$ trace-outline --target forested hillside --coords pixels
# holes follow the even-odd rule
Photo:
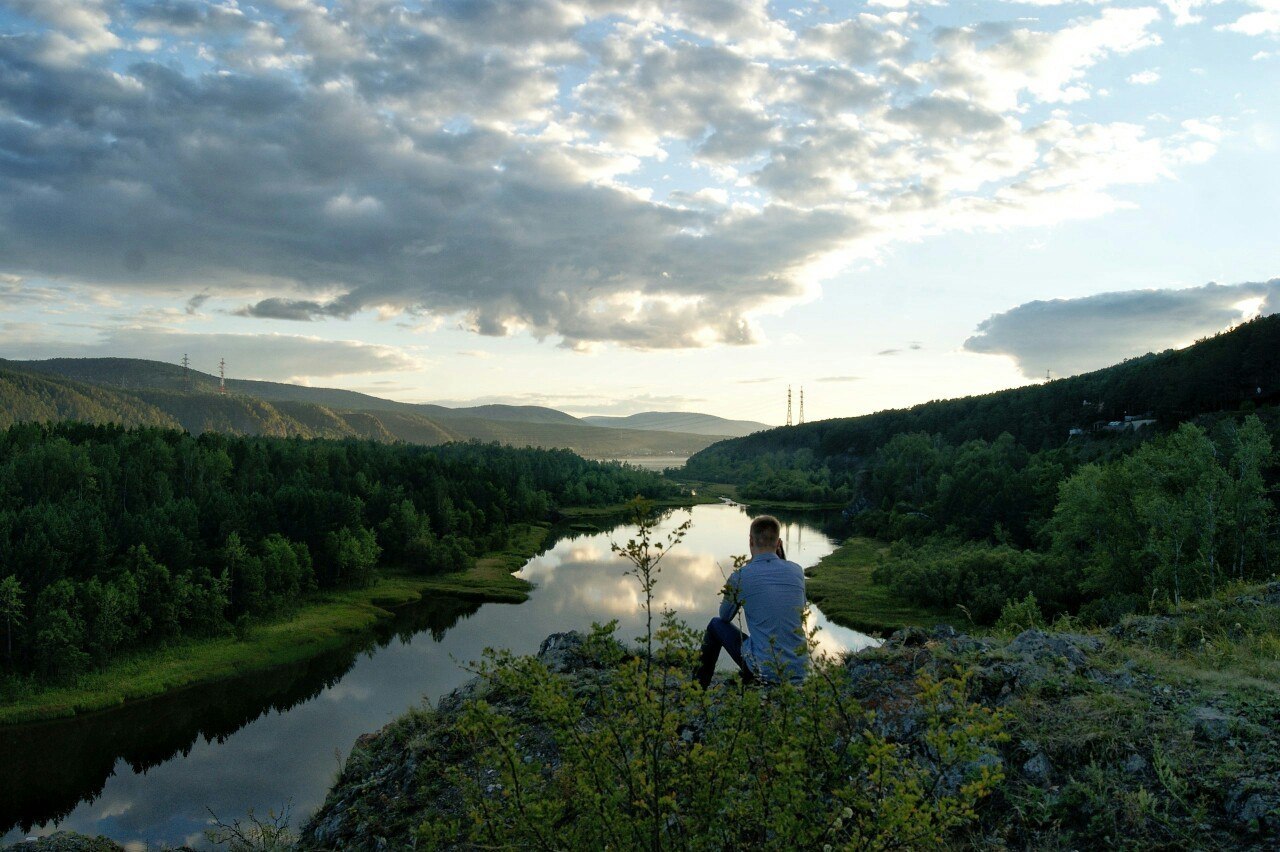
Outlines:
[[[839,489],[851,487],[868,458],[897,434],[923,432],[953,446],[975,438],[993,441],[1007,432],[1017,444],[1031,451],[1060,447],[1070,442],[1069,430],[1079,428],[1091,433],[1095,425],[1149,413],[1157,422],[1157,429],[1169,429],[1200,414],[1238,408],[1244,402],[1265,406],[1280,401],[1280,315],[1259,318],[1187,348],[1143,356],[1109,368],[1033,386],[953,400],[931,402],[904,409],[784,427],[716,444],[690,458],[685,471],[689,477],[738,484],[761,483],[776,472],[804,471],[802,482]]]
[[[737,483],[745,499],[842,500],[856,530],[892,545],[873,577],[902,600],[957,618],[992,624],[1008,606],[1040,616],[1075,613],[1087,622],[1110,623],[1130,612],[1160,612],[1233,583],[1263,580],[1274,573],[1280,554],[1277,508],[1280,480],[1274,449],[1280,442],[1280,315],[1260,319],[1183,350],[1151,355],[1091,374],[1002,393],[778,430],[718,444],[690,459],[686,476]],[[1154,422],[1137,429],[1123,420],[1127,413]]]
[[[148,425],[178,427],[178,419],[131,394],[60,379],[0,370],[0,428],[6,428],[16,423],[73,420],[96,423],[118,423],[128,426]]]
[[[5,677],[12,688],[30,679],[49,682],[106,662],[121,651],[152,646],[187,636],[213,635],[294,606],[308,591],[371,583],[381,564],[426,574],[464,568],[476,553],[504,547],[512,524],[543,519],[557,505],[603,505],[641,496],[668,497],[678,489],[655,475],[613,464],[587,461],[571,453],[462,443],[430,448],[361,441],[300,440],[204,434],[198,437],[174,430],[65,423],[51,426],[19,424],[0,434],[0,611]]]
[[[713,436],[635,429],[611,429],[589,425],[561,412],[536,407],[492,406],[458,409],[395,402],[348,391],[263,382],[229,381],[230,394],[219,394],[215,378],[192,370],[185,381],[181,366],[131,359],[57,359],[39,362],[0,362],[0,425],[75,419],[88,422],[178,426],[197,435],[209,431],[231,434],[288,437],[361,438],[433,445],[454,441],[495,441],[509,445],[569,449],[588,457],[687,456],[716,440]]]

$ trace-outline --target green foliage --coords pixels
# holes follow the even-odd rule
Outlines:
[[[1030,629],[1039,629],[1045,627],[1045,620],[1034,594],[1029,591],[1024,599],[1018,601],[1010,600],[1005,603],[995,624],[996,631],[1005,635],[1013,636]]]
[[[23,588],[16,576],[10,575],[0,581],[0,619],[4,619],[6,631],[6,660],[12,665],[13,651],[13,635],[15,628],[20,628],[25,620]]]
[[[477,553],[502,549],[520,526],[544,520],[552,508],[572,499],[607,506],[638,495],[665,499],[679,490],[655,474],[611,463],[590,462],[568,452],[467,444],[428,448],[354,441],[311,441],[187,434],[168,430],[64,423],[50,426],[18,424],[0,433],[0,626],[4,634],[3,674],[11,684],[34,675],[43,682],[67,679],[133,650],[153,648],[187,637],[213,637],[292,608],[309,591],[371,585],[381,561],[423,575],[468,569]]]
[[[1012,507],[1034,503],[1061,469],[1043,455],[1026,458],[1003,438],[989,446],[973,441],[955,451],[919,435],[898,436],[879,455],[868,489],[882,493],[887,502],[875,521],[899,538],[871,576],[901,600],[925,609],[961,612],[979,624],[995,623],[1006,604],[1033,596],[1044,616],[1078,613],[1086,623],[1112,623],[1129,612],[1173,608],[1232,582],[1256,580],[1269,575],[1275,554],[1276,508],[1266,489],[1273,457],[1270,435],[1256,414],[1220,422],[1212,434],[1191,422],[1114,460],[1085,464],[1055,486],[1056,506],[1040,521],[1035,513],[1019,515]],[[1038,550],[1021,543],[1034,527],[1043,548]],[[1015,607],[1009,614],[1016,619],[1028,614]]]
[[[1127,458],[1105,465],[1087,465],[1062,484],[1058,506],[1048,527],[1054,552],[1083,567],[1082,589],[1102,599],[1096,608],[1101,612],[1108,600],[1137,605],[1141,601],[1179,605],[1184,598],[1204,596],[1228,581],[1254,580],[1266,573],[1268,537],[1275,521],[1275,507],[1267,497],[1263,473],[1272,456],[1271,440],[1257,417],[1249,414],[1240,425],[1230,424],[1217,442],[1195,424],[1184,424],[1169,436],[1145,445]]]
[[[917,545],[897,541],[890,549],[889,556],[873,571],[873,578],[901,597],[926,607],[966,612],[976,623],[990,624],[998,618],[1006,601],[1032,595],[1052,612],[1061,611],[1074,602],[1070,567],[1055,563],[1045,555],[1004,544],[993,545],[983,542],[968,542],[936,537]]]
[[[967,674],[935,680],[923,675],[917,684],[922,733],[915,745],[885,738],[874,726],[874,714],[852,700],[845,670],[837,660],[820,659],[802,685],[784,684],[764,691],[720,683],[705,691],[691,678],[699,637],[666,611],[654,630],[651,614],[641,650],[633,654],[613,638],[614,625],[596,626],[585,647],[595,670],[583,684],[554,674],[536,659],[489,651],[478,668],[489,695],[504,701],[473,700],[466,705],[456,732],[477,756],[480,769],[457,767],[449,779],[465,796],[465,817],[422,824],[418,842],[428,846],[458,843],[487,847],[556,849],[621,848],[674,849],[795,848],[887,849],[932,847],[975,819],[975,808],[1003,778],[993,745],[1002,739],[1000,716],[969,701]],[[633,563],[642,589],[651,591],[658,560],[676,541],[654,542],[651,521],[641,521],[637,534],[621,550]],[[534,757],[537,743],[545,743],[555,757],[549,762]]]

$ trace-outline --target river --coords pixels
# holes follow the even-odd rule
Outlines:
[[[185,844],[201,847],[213,813],[226,821],[290,804],[296,826],[321,802],[355,738],[385,724],[409,708],[447,693],[470,677],[461,665],[479,658],[486,645],[531,654],[548,634],[618,618],[621,638],[632,639],[642,630],[641,595],[625,564],[610,552],[610,540],[626,540],[628,527],[599,532],[562,532],[548,550],[530,560],[519,573],[536,585],[525,604],[476,604],[440,597],[399,611],[359,645],[303,664],[186,691],[80,719],[0,729],[0,753],[6,760],[0,776],[0,827],[5,842],[64,829],[107,836],[131,848]],[[671,512],[658,532],[691,518],[694,523],[683,543],[664,558],[656,592],[657,607],[669,606],[691,623],[700,624],[713,613],[732,555],[746,552],[747,516],[741,506],[709,505]],[[835,544],[821,514],[782,514],[787,555],[807,568],[832,550]],[[874,641],[865,635],[832,624],[814,608],[820,647],[830,651],[861,648]]]

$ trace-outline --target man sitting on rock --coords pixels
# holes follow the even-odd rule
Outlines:
[[[807,645],[803,625],[805,601],[805,581],[802,567],[784,558],[780,538],[781,532],[779,520],[765,514],[752,520],[749,532],[750,561],[733,572],[726,583],[718,617],[712,618],[707,627],[696,677],[704,688],[710,684],[721,648],[725,649],[741,669],[744,684],[759,680],[769,683],[798,682],[804,678],[808,667]],[[748,634],[744,633],[731,621],[741,608],[745,611]]]

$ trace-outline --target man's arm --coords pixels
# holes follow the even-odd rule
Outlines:
[[[722,620],[729,621],[734,618],[741,606],[741,575],[740,570],[735,570],[730,576],[723,589],[723,597],[720,607],[719,616]]]

